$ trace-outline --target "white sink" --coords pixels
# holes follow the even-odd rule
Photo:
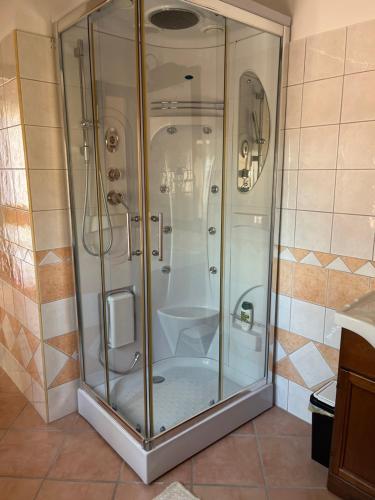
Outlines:
[[[356,300],[351,304],[344,307],[341,311],[337,311],[335,315],[335,320],[336,324],[361,336],[375,348],[375,291],[373,291]]]

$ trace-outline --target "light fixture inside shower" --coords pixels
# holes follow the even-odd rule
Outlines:
[[[191,10],[184,9],[178,8],[168,8],[164,9],[160,9],[153,12],[149,16],[149,20],[152,24],[158,28],[162,29],[175,30],[182,30],[190,28],[194,26],[199,22],[199,18],[198,14]]]

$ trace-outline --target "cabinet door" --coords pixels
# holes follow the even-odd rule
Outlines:
[[[338,382],[338,390],[336,402],[336,417],[334,427],[334,436],[332,448],[331,467],[331,472],[359,489],[375,498],[375,423],[374,419],[375,411],[375,382],[340,368]]]

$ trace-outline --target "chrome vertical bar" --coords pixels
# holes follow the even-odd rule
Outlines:
[[[159,261],[163,261],[163,233],[164,229],[163,222],[163,213],[159,212],[158,215],[158,250],[159,254],[158,259]]]
[[[131,229],[132,231],[131,222],[131,216],[130,212],[127,212],[126,215],[127,238],[127,260],[130,261],[132,260],[132,254],[133,256],[132,247],[132,238]]]

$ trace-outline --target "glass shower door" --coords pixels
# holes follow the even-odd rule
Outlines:
[[[153,435],[165,431],[188,419],[217,402],[220,396],[219,360],[220,294],[222,265],[221,248],[221,214],[222,194],[225,31],[225,19],[202,9],[177,1],[172,9],[162,10],[154,1],[145,0],[144,5],[144,36],[143,57],[145,64],[147,151],[145,170],[148,232],[149,335],[152,339],[152,378],[150,382],[153,405]]]

